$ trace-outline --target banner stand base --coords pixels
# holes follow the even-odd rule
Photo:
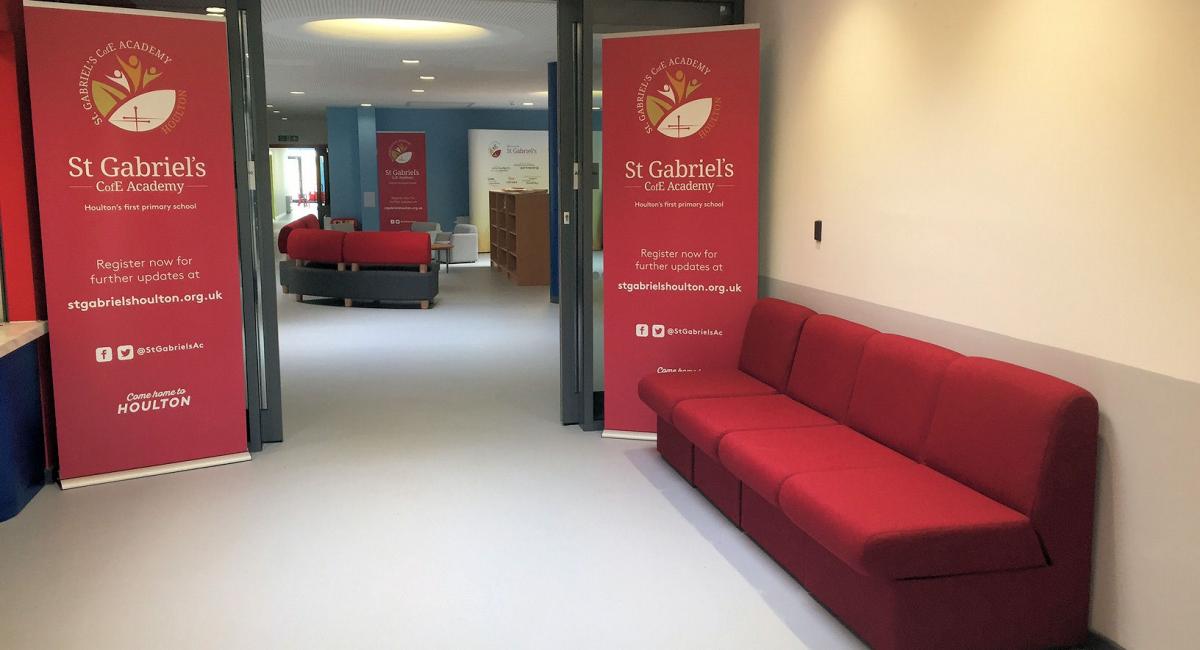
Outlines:
[[[155,466],[60,480],[61,490],[66,490],[145,477],[191,470],[242,462],[251,460],[251,456],[247,451],[233,454],[179,462]]]
[[[603,438],[656,442],[657,438],[657,434],[652,432],[641,432],[606,429],[601,433]]]

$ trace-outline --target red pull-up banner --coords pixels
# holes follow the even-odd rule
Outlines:
[[[671,373],[735,367],[748,314],[757,294],[758,256],[759,31],[755,26],[605,36],[603,43],[603,156],[605,429],[609,431],[654,432],[655,414],[637,398],[638,379],[652,373]]]
[[[247,459],[246,410],[227,35],[223,18],[26,1],[25,17],[60,464],[65,486]]]
[[[380,224],[380,230],[410,230],[413,222],[429,221],[427,192],[426,157],[426,137],[424,132],[376,132],[377,147]]]

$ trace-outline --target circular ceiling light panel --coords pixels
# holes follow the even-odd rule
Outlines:
[[[394,43],[398,45],[427,45],[451,43],[468,43],[487,39],[491,33],[488,29],[470,24],[430,20],[382,18],[335,18],[317,20],[305,23],[300,30],[311,35],[337,40],[364,43]]]

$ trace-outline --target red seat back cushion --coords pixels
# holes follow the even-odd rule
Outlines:
[[[288,253],[291,258],[299,260],[321,263],[338,263],[343,261],[342,254],[343,240],[346,234],[342,232],[307,229],[296,229],[291,234],[287,242]]]
[[[388,265],[414,265],[429,264],[431,260],[431,240],[428,234],[408,231],[391,231],[387,232],[345,232],[344,261],[350,263]]]
[[[758,301],[751,311],[743,339],[738,369],[779,390],[785,389],[800,332],[805,322],[814,312],[806,307],[780,300],[768,298]]]
[[[947,370],[923,454],[925,464],[1027,515],[1033,514],[1041,483],[1053,478],[1042,474],[1051,445],[1063,446],[1063,436],[1081,436],[1080,442],[1067,444],[1082,448],[1096,435],[1097,411],[1095,399],[1082,388],[1042,373],[991,359],[964,357],[951,364]]]
[[[839,421],[844,421],[849,404],[862,353],[867,340],[878,333],[874,329],[832,316],[817,314],[807,320],[800,335],[786,391],[788,395]]]
[[[846,421],[851,427],[912,458],[919,458],[928,430],[946,369],[960,354],[938,346],[894,334],[879,334],[869,339],[864,349],[851,399]]]
[[[279,252],[284,254],[288,253],[287,243],[292,233],[297,230],[308,229],[320,229],[320,221],[313,215],[306,215],[306,216],[284,225],[280,231],[277,244]]]

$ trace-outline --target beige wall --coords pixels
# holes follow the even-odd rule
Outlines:
[[[1042,344],[1191,382],[1200,382],[1200,36],[1200,1],[1178,0],[748,0],[748,20],[762,24],[764,41],[763,274],[774,279]],[[1102,470],[1102,491],[1113,503],[1102,504],[1093,628],[1130,648],[1185,648],[1200,605],[1200,471],[1200,429],[1194,435],[1123,427],[1107,443],[1116,454]],[[824,219],[824,243],[812,242],[812,220]]]

